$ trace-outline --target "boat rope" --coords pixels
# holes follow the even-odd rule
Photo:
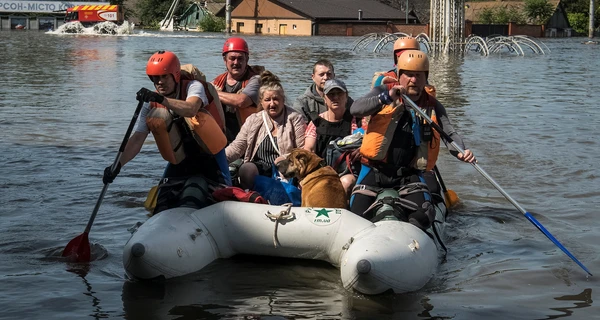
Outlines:
[[[277,236],[278,226],[279,222],[282,221],[291,220],[295,219],[295,214],[291,211],[292,205],[293,204],[290,203],[282,205],[288,208],[286,209],[285,209],[275,214],[270,213],[268,210],[266,214],[265,214],[270,220],[275,222],[275,224],[273,238],[274,247],[277,248],[279,243],[280,246],[280,244]]]

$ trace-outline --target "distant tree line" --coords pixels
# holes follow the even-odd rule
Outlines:
[[[495,8],[483,9],[478,19],[484,23],[489,24],[505,24],[509,22],[513,22],[521,24],[529,23],[536,24],[546,24],[548,20],[554,13],[554,7],[550,4],[548,0],[524,0],[525,6],[519,9],[513,7]],[[567,14],[567,17],[570,25],[574,31],[580,34],[587,34],[589,23],[589,12],[590,0],[561,0]],[[595,1],[594,20],[594,25],[596,29],[600,26],[600,1]],[[476,2],[489,1],[491,0],[471,0],[471,2]]]

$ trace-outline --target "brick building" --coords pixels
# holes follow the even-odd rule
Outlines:
[[[408,15],[408,21],[406,13],[375,0],[236,0],[232,0],[231,24],[232,32],[244,34],[293,35],[303,36],[318,35],[351,36],[359,36],[370,33],[383,32],[403,32],[416,35],[422,32],[427,32],[427,26],[419,23],[418,18],[410,11]],[[225,7],[218,12],[216,16],[225,17]]]

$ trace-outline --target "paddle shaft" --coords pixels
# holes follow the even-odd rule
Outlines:
[[[446,193],[448,191],[445,185],[441,175],[437,166],[438,165],[434,165],[434,170],[436,174],[439,181],[441,188],[442,186],[442,191]]]
[[[139,101],[126,133],[123,139],[116,157],[111,167],[111,171],[115,172],[114,171],[117,167],[120,160],[121,156],[124,151],[132,131],[134,127],[142,107],[144,102],[143,101]],[[109,183],[105,183],[96,203],[91,216],[83,233],[89,233],[90,231],[100,206],[102,202],[106,192],[108,188]]]
[[[481,174],[513,205],[532,223],[569,257],[591,276],[593,276],[588,269],[565,248],[549,231],[545,229],[543,225],[528,212],[515,200],[490,176],[475,162],[471,162],[471,165]],[[446,132],[436,123],[407,96],[402,93],[403,100],[414,110],[418,113],[437,131],[444,137],[446,141],[452,145],[456,150],[464,155],[465,151],[454,142]]]

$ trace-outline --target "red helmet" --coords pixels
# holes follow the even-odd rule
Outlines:
[[[237,37],[233,37],[228,39],[227,39],[223,47],[222,55],[225,55],[226,53],[234,51],[235,52],[242,52],[248,54],[249,54],[248,44],[247,43],[244,39]]]
[[[173,52],[167,51],[158,51],[149,58],[146,68],[146,72],[149,77],[155,76],[159,76],[167,74],[171,74],[173,77],[176,83],[180,83],[180,72],[181,74],[180,62],[177,56]]]

